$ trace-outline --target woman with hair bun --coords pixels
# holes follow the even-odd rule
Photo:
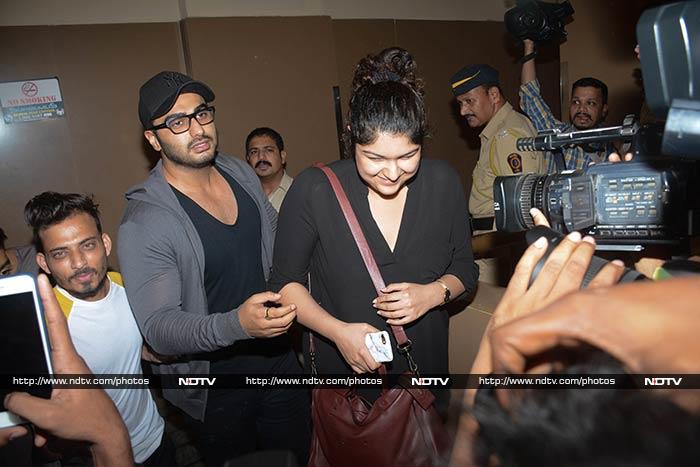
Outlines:
[[[448,374],[448,314],[445,304],[463,293],[474,289],[479,274],[472,253],[465,196],[456,172],[445,162],[423,158],[422,146],[428,128],[421,81],[415,77],[416,63],[408,52],[400,48],[390,48],[360,61],[355,70],[346,137],[348,158],[328,164],[343,186],[387,286],[378,296],[328,180],[319,168],[308,168],[296,178],[281,207],[275,243],[271,289],[281,291],[283,304],[296,304],[298,321],[312,331],[315,339],[315,364],[319,374],[345,374],[373,372],[380,366],[373,358],[365,344],[365,334],[388,329],[388,325],[402,325],[413,344],[412,355],[422,374]],[[407,361],[395,351],[393,361],[386,363],[388,373],[399,374],[408,371]],[[445,411],[447,406],[447,392],[440,391],[437,407]],[[371,401],[379,395],[379,390],[369,390],[366,397]],[[311,295],[307,288],[307,273],[310,273]],[[305,339],[305,351],[308,355],[308,343]]]

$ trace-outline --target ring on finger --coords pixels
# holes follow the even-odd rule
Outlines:
[[[270,307],[265,307],[264,316],[264,318],[268,320],[271,319],[269,315],[269,311]]]

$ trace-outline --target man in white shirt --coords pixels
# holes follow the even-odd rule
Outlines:
[[[284,149],[284,142],[280,134],[271,128],[261,127],[253,130],[246,138],[246,161],[253,168],[260,179],[263,189],[273,207],[278,213],[283,200],[294,179],[286,173],[286,159],[287,155]]]
[[[137,376],[142,374],[141,361],[143,341],[132,312],[119,273],[108,272],[107,258],[112,248],[111,238],[102,231],[98,208],[91,198],[85,195],[45,192],[34,197],[25,207],[25,218],[32,228],[37,251],[36,260],[41,269],[51,276],[57,284],[54,291],[68,322],[69,331],[76,350],[94,374],[120,374]],[[146,466],[175,466],[174,446],[165,434],[164,422],[148,389],[105,389],[119,411],[129,432],[135,463]]]

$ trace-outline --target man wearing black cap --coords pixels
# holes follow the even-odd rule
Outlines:
[[[494,210],[493,205],[493,183],[496,176],[526,173],[544,173],[544,161],[541,152],[524,152],[516,149],[517,138],[534,136],[536,132],[530,121],[524,116],[515,111],[504,98],[499,87],[498,71],[488,65],[479,64],[464,67],[453,76],[451,82],[452,89],[460,106],[460,114],[466,118],[469,126],[473,128],[484,127],[480,134],[481,145],[479,158],[474,170],[469,205],[474,234],[493,231]]]
[[[265,290],[270,269],[277,214],[263,192],[255,172],[243,161],[217,153],[217,133],[215,124],[214,93],[207,85],[178,72],[160,72],[140,88],[139,115],[146,139],[162,157],[146,181],[126,192],[127,206],[119,231],[119,257],[130,304],[147,343],[168,362],[154,367],[156,373],[181,376],[206,377],[226,374],[281,375],[301,372],[286,334],[295,317],[295,306],[276,306],[279,295]],[[182,388],[163,388],[163,396],[186,413],[192,429],[197,433],[200,450],[208,466],[219,466],[229,459],[256,449],[285,449],[294,451],[301,466],[307,461],[310,433],[308,394],[302,390],[262,388],[240,389]]]

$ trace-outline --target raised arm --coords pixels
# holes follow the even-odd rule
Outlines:
[[[535,59],[533,58],[523,63],[521,71],[521,85],[519,91],[521,109],[530,119],[537,130],[540,131],[558,127],[563,123],[555,118],[550,108],[541,95],[540,86],[536,76]],[[524,42],[524,53],[526,55],[535,51],[535,45],[533,41],[525,39]]]
[[[536,70],[535,61],[534,57],[523,63],[521,71],[521,86],[532,81],[536,80]],[[524,49],[524,55],[526,56],[535,52],[535,42],[529,39],[523,39]]]

